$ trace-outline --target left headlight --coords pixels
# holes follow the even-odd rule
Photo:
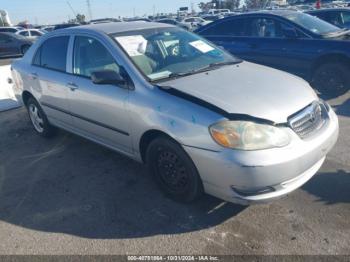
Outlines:
[[[209,130],[213,139],[219,144],[224,147],[242,150],[259,150],[272,148],[279,147],[284,147],[290,143],[290,137],[288,133],[284,130],[280,128],[270,125],[262,124],[258,124],[253,122],[247,121],[223,121],[213,125],[209,127]]]

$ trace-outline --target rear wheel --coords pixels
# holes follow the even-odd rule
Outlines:
[[[50,125],[44,112],[37,101],[33,98],[31,96],[26,103],[26,106],[29,116],[30,119],[35,131],[40,135],[44,137],[49,137],[53,136],[55,132],[55,128],[54,127]]]
[[[178,143],[165,137],[159,137],[152,141],[148,147],[147,151],[146,160],[149,170],[164,193],[171,198],[177,201],[184,202],[189,202],[193,201],[201,196],[203,192],[202,182],[196,169],[196,168],[191,159]]]
[[[327,96],[337,96],[341,95],[345,93],[349,90],[350,82],[350,67],[341,63],[333,62],[320,65],[314,72],[312,78],[312,83],[313,87],[317,89],[322,95]]]

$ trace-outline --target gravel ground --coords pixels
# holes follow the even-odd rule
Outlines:
[[[0,254],[176,254],[350,254],[350,101],[350,93],[330,101],[339,115],[341,129],[339,141],[316,176],[304,186],[287,197],[270,204],[245,207],[227,203],[209,196],[189,205],[176,203],[166,198],[160,193],[143,166],[116,153],[81,138],[62,131],[50,141],[39,137],[34,133],[23,108],[0,113]]]

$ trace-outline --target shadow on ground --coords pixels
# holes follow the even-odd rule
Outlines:
[[[346,100],[345,102],[338,106],[336,106],[336,112],[338,115],[347,116],[349,117],[350,115],[350,99]]]
[[[318,200],[330,205],[333,204],[350,203],[350,173],[343,170],[338,170],[337,172],[319,173],[312,178],[309,182],[302,187],[302,189],[317,197]]]
[[[9,223],[40,231],[65,233],[90,238],[97,238],[101,239],[146,237],[161,234],[176,234],[200,230],[220,224],[241,212],[244,207],[226,203],[207,195],[193,204],[187,205],[176,203],[164,197],[153,182],[143,166],[120,155],[78,137],[62,132],[52,140],[45,140],[34,135],[29,124],[24,124],[18,129],[14,119],[10,121],[3,120],[1,124],[7,127],[0,131],[0,137],[7,137],[6,141],[0,142],[0,219]]]

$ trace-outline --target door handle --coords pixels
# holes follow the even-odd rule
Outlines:
[[[78,85],[72,82],[68,83],[67,86],[71,89],[69,90],[74,91],[79,88]]]
[[[38,74],[36,73],[31,73],[30,75],[33,80],[36,80],[38,78]]]

